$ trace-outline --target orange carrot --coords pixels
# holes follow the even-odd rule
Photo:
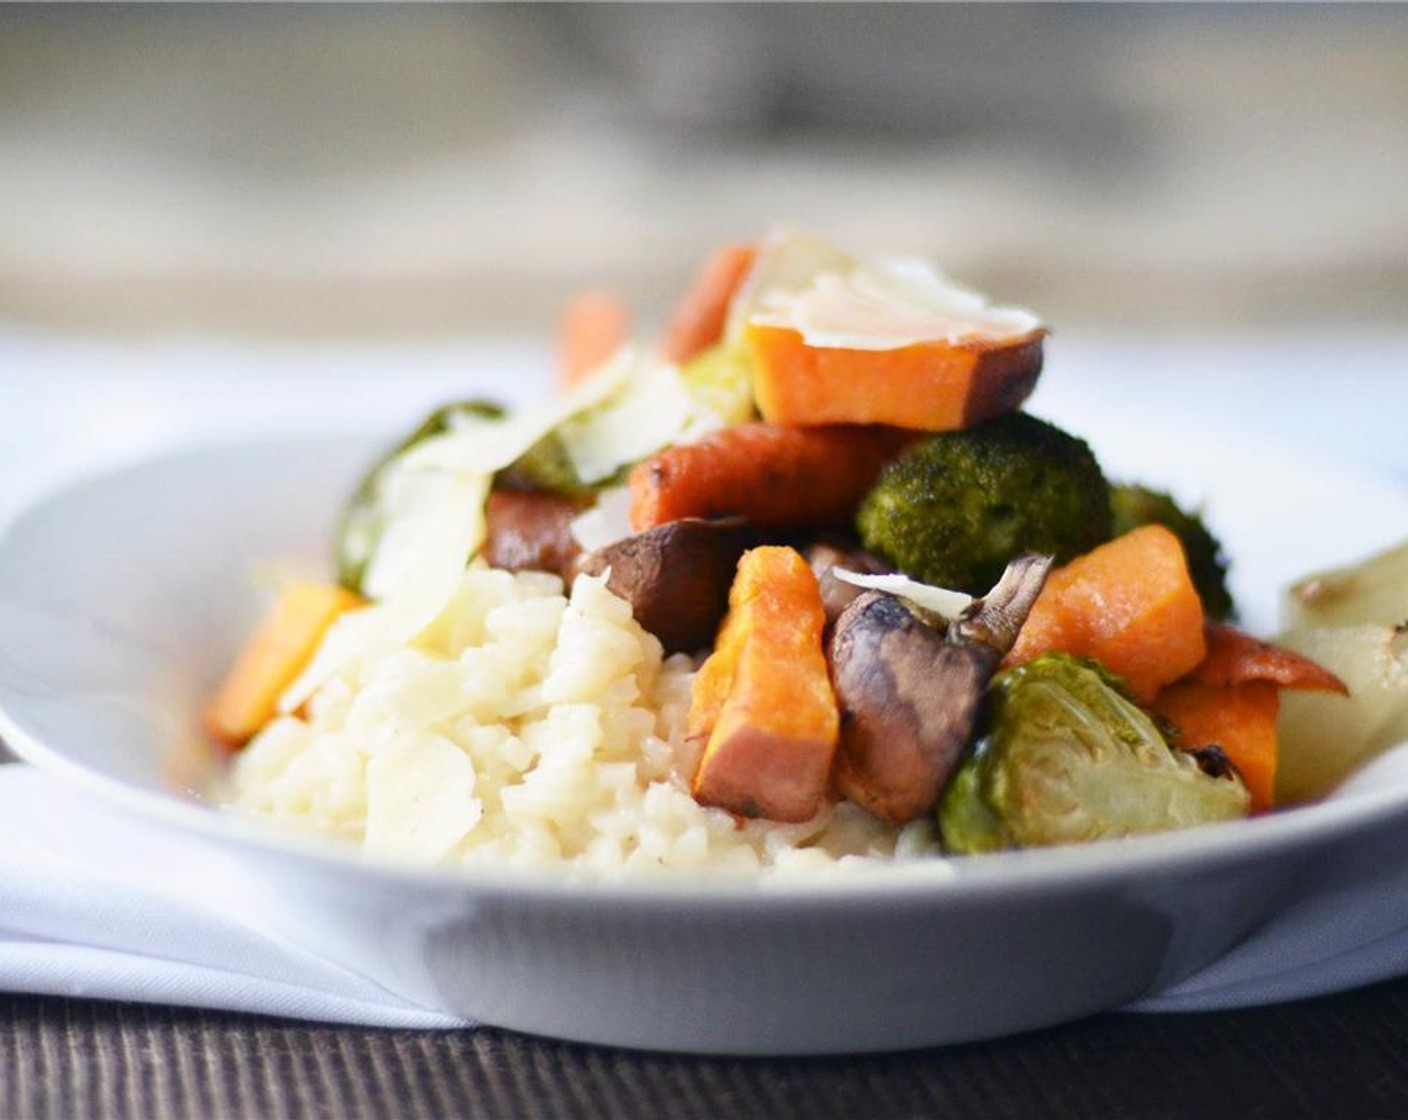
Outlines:
[[[1282,688],[1336,692],[1347,696],[1347,686],[1338,677],[1310,659],[1296,652],[1259,640],[1229,624],[1209,622],[1206,627],[1207,655],[1185,679],[1212,685],[1237,685],[1254,681],[1266,682]]]
[[[811,819],[824,803],[839,731],[839,715],[822,645],[825,616],[816,578],[804,559],[792,548],[768,546],[746,552],[740,561],[716,647],[696,678],[689,721],[690,735],[708,737],[693,783],[693,795],[703,804],[724,808],[742,816],[795,822]]]
[[[1259,680],[1227,685],[1188,680],[1163,688],[1154,702],[1154,710],[1175,725],[1181,733],[1180,746],[1189,750],[1214,745],[1220,746],[1241,775],[1251,795],[1251,810],[1260,812],[1273,806],[1278,753],[1276,724],[1279,707],[1279,691],[1275,683]]]
[[[752,364],[754,391],[759,411],[766,420],[780,424],[883,423],[930,431],[943,431],[969,427],[1015,410],[1030,394],[1041,372],[1044,332],[1039,330],[1016,336],[959,343],[935,340],[886,350],[811,346],[798,330],[783,325],[750,323],[745,332]]]
[[[1177,536],[1162,526],[1147,524],[1084,554],[1050,575],[1004,664],[1020,664],[1046,651],[1057,650],[1094,658],[1124,678],[1136,696],[1149,701],[1162,686],[1181,678],[1202,661],[1206,652],[1203,609]]]
[[[203,713],[203,725],[210,736],[233,749],[243,745],[277,714],[278,699],[307,663],[330,627],[343,613],[366,605],[363,599],[337,585],[299,583],[285,591],[254,633]]]
[[[706,259],[671,315],[662,348],[663,357],[672,362],[682,364],[720,340],[723,334],[730,302],[756,258],[756,248],[748,244],[734,244],[718,249]]]
[[[760,528],[789,528],[849,524],[860,500],[872,487],[881,470],[914,436],[897,428],[836,426],[802,429],[751,422],[720,430],[693,443],[666,448],[633,468],[629,478],[632,526],[638,531],[686,517],[716,517],[739,513]]]
[[[629,311],[621,297],[612,291],[589,290],[572,297],[566,304],[559,318],[557,338],[558,360],[558,385],[563,391],[581,382],[617,352],[630,338],[631,328]]]

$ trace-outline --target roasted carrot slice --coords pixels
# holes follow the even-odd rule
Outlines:
[[[1147,702],[1161,687],[1182,677],[1202,661],[1206,652],[1203,606],[1190,577],[1181,543],[1173,533],[1159,525],[1142,526],[1079,557],[1050,575],[1005,664],[1019,664],[1047,651],[1056,650],[1094,658],[1124,678],[1133,692]]]
[[[839,714],[821,643],[825,617],[817,581],[806,561],[792,548],[766,545],[743,554],[730,594],[730,606],[714,651],[696,678],[689,722],[690,734],[708,738],[693,783],[693,794],[703,804],[724,808],[739,815],[794,822],[810,819],[823,805],[839,733]]]
[[[588,290],[569,299],[559,318],[557,336],[558,364],[558,388],[564,390],[581,382],[615,354],[630,339],[631,327],[629,309],[618,294],[603,290]]]
[[[360,597],[337,585],[297,583],[285,591],[259,625],[202,715],[206,733],[233,749],[242,746],[276,715],[279,698],[307,663],[333,623],[345,612],[367,605]]]
[[[694,443],[667,448],[634,467],[629,478],[632,526],[638,531],[686,517],[717,517],[736,514],[763,528],[790,528],[850,524],[859,501],[874,483],[880,471],[914,436],[897,428],[834,426],[805,429],[750,423],[719,430]]]
[[[889,424],[929,431],[944,431],[970,427],[1017,409],[1033,390],[1042,368],[1044,331],[1038,330],[1006,338],[987,338],[959,343],[936,341],[889,349],[856,349],[808,345],[800,331],[784,325],[750,323],[745,331],[754,373],[754,392],[760,414],[767,420],[778,424],[811,425],[834,423]]]
[[[721,339],[732,299],[756,258],[756,248],[748,243],[723,246],[706,259],[669,319],[662,348],[663,357],[681,365]]]
[[[1190,750],[1215,745],[1220,747],[1242,776],[1251,795],[1251,810],[1260,812],[1273,806],[1278,753],[1276,723],[1279,710],[1279,688],[1271,682],[1256,680],[1227,685],[1188,680],[1162,689],[1154,703],[1154,709],[1177,727],[1181,733],[1180,747]]]
[[[1262,641],[1229,624],[1209,622],[1206,627],[1207,655],[1185,679],[1211,685],[1237,685],[1255,681],[1266,682],[1282,688],[1336,692],[1347,696],[1347,686],[1337,676],[1310,659],[1294,651]]]

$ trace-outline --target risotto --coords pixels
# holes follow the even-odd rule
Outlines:
[[[425,866],[569,866],[598,872],[676,870],[802,872],[930,855],[938,849],[931,820],[891,828],[849,801],[829,804],[807,823],[740,822],[731,813],[697,804],[688,788],[701,746],[683,735],[694,671],[689,656],[663,657],[660,643],[634,621],[630,607],[595,577],[578,577],[566,597],[560,577],[476,567],[466,571],[454,596],[415,641],[381,656],[362,658],[322,684],[297,714],[276,718],[236,757],[228,803],[294,827],[350,839],[375,857]]]

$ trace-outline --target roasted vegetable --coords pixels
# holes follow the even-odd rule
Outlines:
[[[622,298],[614,292],[596,289],[579,293],[567,301],[559,318],[557,329],[557,383],[561,391],[571,389],[592,375],[627,343],[631,334],[630,313]]]
[[[580,552],[580,546],[571,533],[571,523],[583,508],[582,501],[543,491],[497,490],[490,494],[486,509],[486,533],[482,553],[485,561],[492,566],[512,571],[532,570],[552,572],[565,577],[569,575]]]
[[[940,434],[912,447],[886,469],[860,506],[856,522],[863,544],[914,578],[930,584],[977,593],[994,584],[1009,561],[1024,551],[1052,554],[1061,563],[1109,538],[1110,512],[1108,485],[1087,444],[1032,416],[1018,413],[969,430]]]
[[[1092,657],[1122,677],[1142,702],[1151,700],[1160,688],[1184,676],[1203,660],[1207,647],[1201,600],[1193,587],[1178,539],[1161,525],[1141,527],[1078,558],[1051,575],[1008,659],[1012,665],[1052,650]]]
[[[671,314],[662,347],[664,358],[676,364],[688,362],[721,340],[731,301],[757,256],[756,247],[748,243],[722,246],[705,260]]]
[[[753,422],[716,431],[692,443],[670,446],[641,462],[630,472],[631,524],[638,531],[685,517],[743,516],[762,529],[806,528],[845,525],[852,519],[856,506],[888,462],[913,436],[896,428],[839,426],[812,428],[789,428]]]
[[[832,569],[839,568],[862,574],[889,574],[893,569],[877,557],[852,544],[831,540],[814,542],[806,551],[806,558],[818,580],[828,624],[834,624],[846,607],[863,593],[864,588],[837,578]]]
[[[743,554],[730,592],[729,609],[715,648],[695,678],[688,724],[689,736],[708,740],[692,783],[693,796],[702,804],[723,808],[741,816],[796,822],[811,819],[823,805],[837,740],[839,716],[822,646],[824,614],[815,577],[800,554],[787,547],[763,546]]]
[[[264,617],[201,715],[206,733],[231,749],[239,748],[276,716],[280,696],[300,673],[333,623],[346,612],[365,606],[364,601],[344,588],[331,584],[299,583],[288,588]]]
[[[580,556],[574,566],[575,572],[596,575],[609,571],[608,588],[631,604],[635,621],[658,638],[667,652],[707,650],[728,608],[729,591],[740,556],[755,536],[741,517],[711,521],[691,518],[660,525]]]
[[[1185,679],[1210,685],[1231,686],[1254,682],[1267,683],[1278,688],[1348,694],[1347,686],[1331,672],[1311,659],[1293,650],[1260,640],[1226,623],[1209,623],[1205,628],[1207,654]]]
[[[1154,711],[1178,730],[1178,746],[1186,751],[1218,746],[1246,784],[1251,798],[1250,809],[1254,812],[1266,811],[1274,805],[1278,750],[1276,727],[1281,691],[1271,682],[1252,680],[1228,686],[1189,680],[1162,689],[1154,703]]]
[[[1182,543],[1194,585],[1203,601],[1205,613],[1212,619],[1223,620],[1235,616],[1234,603],[1227,585],[1228,563],[1221,543],[1209,530],[1200,515],[1186,512],[1168,494],[1139,485],[1119,484],[1111,486],[1112,536],[1119,536],[1145,524],[1160,524],[1172,531]]]
[[[1408,541],[1352,565],[1333,570],[1316,573],[1299,580],[1291,589],[1283,605],[1286,627],[1291,628],[1354,626],[1363,624],[1397,626],[1408,623]]]
[[[1205,772],[1194,755],[1169,747],[1152,719],[1122,691],[1117,679],[1092,661],[1056,652],[998,674],[992,684],[987,728],[961,766],[939,802],[938,819],[944,844],[951,851],[968,853],[1079,842],[1169,830],[1245,816],[1250,803],[1245,784],[1233,773],[1218,777]]]
[[[385,516],[380,504],[380,489],[387,471],[400,456],[423,441],[452,429],[458,416],[462,415],[493,419],[504,416],[504,409],[493,401],[471,400],[448,404],[437,408],[415,429],[378,460],[361,480],[344,507],[336,535],[335,556],[338,582],[345,588],[360,595],[367,566],[385,529]]]
[[[744,424],[757,418],[751,387],[751,367],[746,350],[737,344],[722,342],[699,353],[680,368],[680,374],[692,398],[715,415],[726,425]]]
[[[1280,762],[1277,780],[1277,800],[1281,803],[1296,803],[1323,797],[1360,765],[1398,743],[1408,740],[1408,628],[1366,622],[1355,625],[1315,627],[1286,631],[1277,641],[1329,668],[1349,687],[1349,697],[1324,692],[1284,694],[1278,726]]]
[[[988,597],[976,601],[944,631],[921,619],[898,598],[875,590],[861,594],[838,618],[828,648],[833,682],[843,714],[842,733],[832,777],[838,791],[889,823],[903,824],[930,811],[970,737],[988,681],[1014,639],[1050,568],[1050,557],[1027,556],[1015,560]]]
[[[1278,779],[1278,799],[1294,803],[1326,795],[1356,767],[1395,744],[1408,739],[1408,542],[1351,565],[1306,576],[1292,587],[1282,606],[1288,630],[1276,640],[1333,671],[1350,689],[1349,699],[1327,694],[1291,694],[1284,697],[1279,728],[1281,763]]]

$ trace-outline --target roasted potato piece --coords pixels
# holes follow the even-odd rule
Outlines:
[[[1280,750],[1277,803],[1304,802],[1324,797],[1359,765],[1397,743],[1408,739],[1408,630],[1388,625],[1365,624],[1297,629],[1282,634],[1277,642],[1310,657],[1333,672],[1349,687],[1349,697],[1323,692],[1283,692],[1278,731]]]
[[[1408,622],[1408,541],[1355,565],[1307,576],[1293,585],[1283,605],[1284,622],[1288,629],[1367,624],[1397,625]]]
[[[1350,690],[1349,698],[1326,694],[1288,694],[1284,697],[1278,729],[1281,744],[1278,801],[1296,802],[1322,798],[1362,763],[1408,737],[1408,545],[1408,541],[1356,564],[1308,576],[1294,584],[1283,603],[1283,617],[1288,629],[1276,641],[1308,656],[1341,678]]]

